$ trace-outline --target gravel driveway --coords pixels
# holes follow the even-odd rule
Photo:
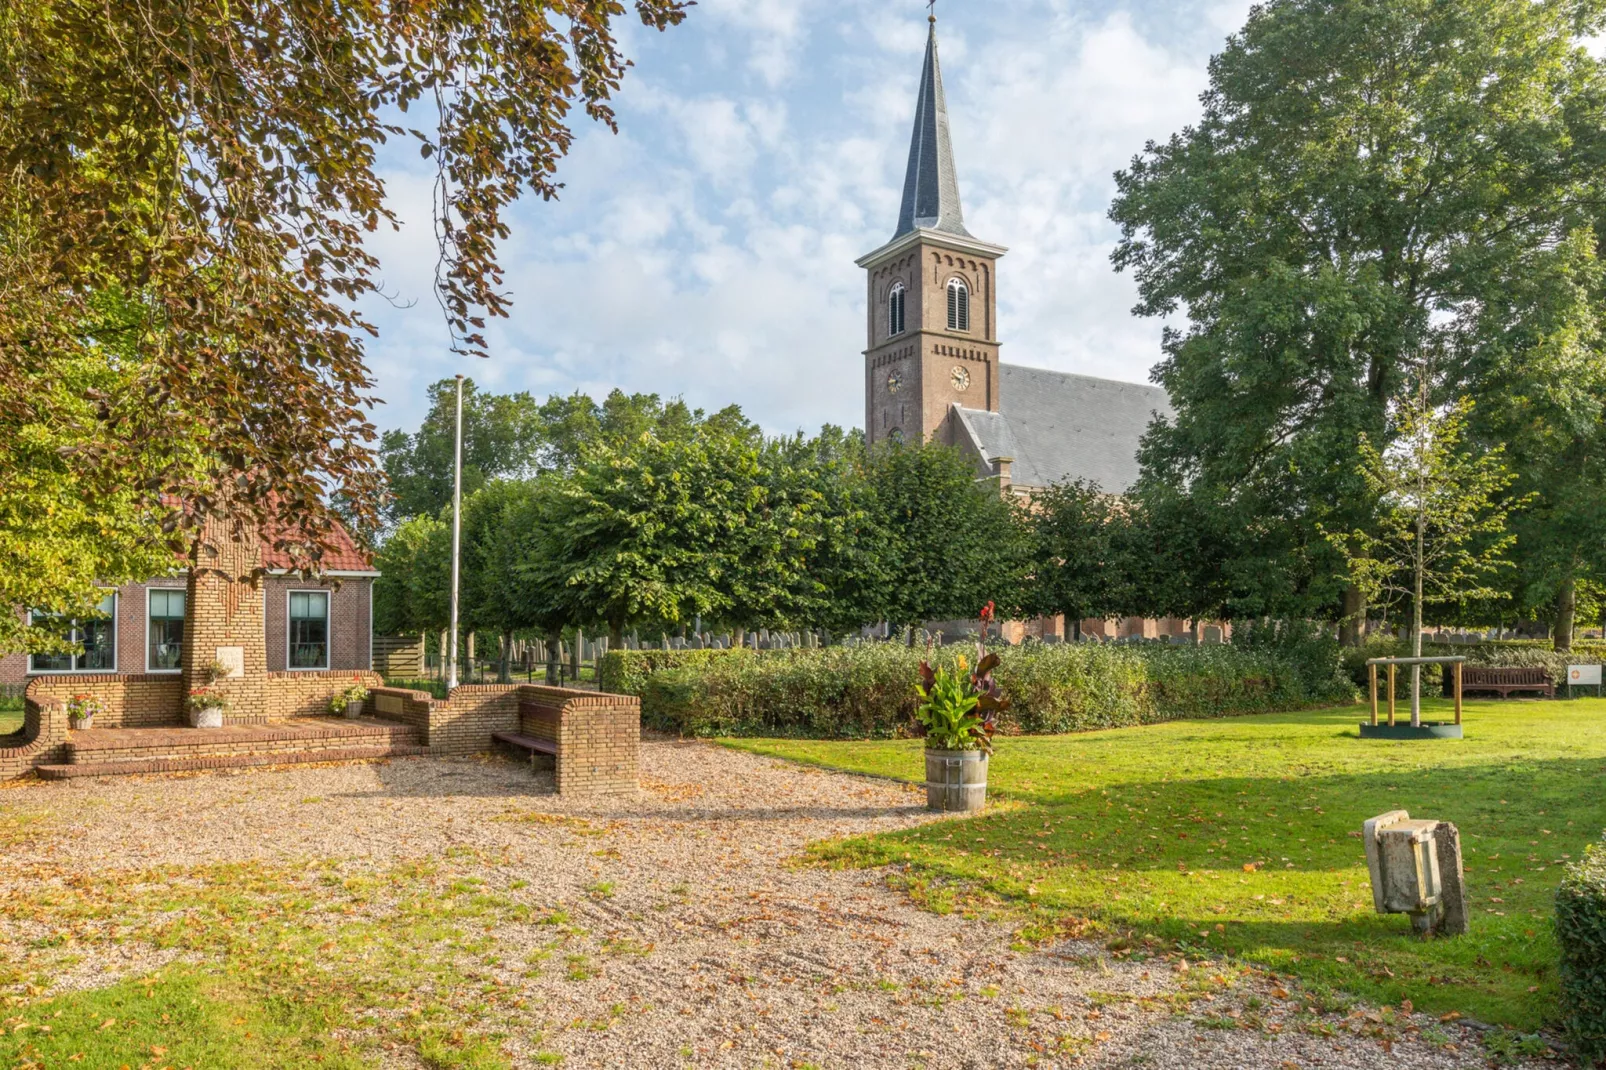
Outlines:
[[[1009,927],[922,911],[889,887],[887,872],[831,871],[792,863],[809,840],[905,828],[931,819],[914,790],[893,783],[827,773],[703,744],[653,741],[642,748],[645,790],[637,800],[578,802],[551,796],[552,778],[510,761],[399,760],[388,763],[39,784],[0,793],[0,812],[49,810],[48,834],[21,838],[0,859],[0,955],[19,953],[24,937],[2,907],[44,871],[69,881],[75,872],[248,861],[348,860],[347,868],[378,870],[407,860],[469,857],[487,887],[568,919],[567,955],[586,969],[505,970],[495,981],[520,988],[523,1008],[496,1026],[516,1066],[549,1065],[558,1052],[565,1067],[1187,1067],[1484,1067],[1488,1060],[1472,1029],[1394,1008],[1315,1017],[1273,979],[1225,972],[1219,965],[1116,961],[1093,942],[1014,952]],[[160,964],[122,948],[120,961],[83,961],[61,977],[60,988],[98,983]],[[494,934],[507,963],[538,961],[549,926],[505,925]],[[418,1066],[407,1053],[395,1053],[395,1066]]]

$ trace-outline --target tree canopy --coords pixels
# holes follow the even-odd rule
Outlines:
[[[1320,527],[1364,528],[1376,523],[1377,497],[1353,463],[1361,435],[1386,441],[1388,398],[1424,374],[1438,403],[1517,378],[1539,392],[1567,392],[1568,367],[1599,352],[1588,301],[1599,296],[1594,231],[1606,154],[1606,77],[1583,41],[1603,24],[1600,0],[1274,0],[1259,7],[1213,62],[1199,123],[1147,148],[1120,174],[1111,216],[1123,229],[1113,262],[1138,280],[1142,316],[1187,315],[1186,326],[1167,330],[1157,378],[1169,391],[1177,417],[1152,431],[1143,450],[1146,479],[1225,514],[1236,574],[1226,602],[1233,611],[1356,617],[1363,609],[1346,587],[1343,563],[1317,532]]]
[[[486,316],[506,315],[497,245],[508,234],[503,210],[525,190],[551,198],[559,187],[554,173],[572,138],[570,111],[612,126],[610,99],[629,64],[616,45],[617,0],[508,0],[489,4],[283,3],[276,0],[41,0],[0,9],[0,431],[49,449],[55,461],[33,451],[15,459],[40,466],[39,486],[0,480],[0,544],[76,539],[80,567],[49,567],[69,546],[20,556],[1,593],[11,605],[60,606],[87,597],[93,581],[120,583],[144,570],[164,531],[196,526],[225,489],[232,509],[270,520],[293,513],[295,534],[281,548],[314,567],[341,501],[365,524],[375,520],[382,487],[362,340],[373,330],[355,310],[382,286],[365,236],[397,221],[380,173],[381,146],[401,141],[436,163],[437,294],[457,347],[483,353]],[[110,294],[136,309],[110,372],[92,371],[110,358],[95,330],[96,301]],[[684,18],[682,0],[635,0],[647,26],[663,30]],[[73,532],[101,531],[109,547],[98,552]],[[61,508],[54,522],[39,507],[53,497]]]

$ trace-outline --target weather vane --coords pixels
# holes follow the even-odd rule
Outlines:
[[[928,5],[928,20],[935,22],[935,14],[934,12],[936,0],[928,0],[927,7]]]

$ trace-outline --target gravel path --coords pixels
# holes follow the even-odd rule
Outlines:
[[[153,866],[340,858],[361,870],[417,859],[471,856],[486,885],[544,911],[566,910],[571,934],[564,955],[585,957],[586,970],[509,968],[499,980],[523,989],[523,1017],[498,1022],[516,1066],[536,1066],[540,1052],[562,1053],[564,1067],[1188,1067],[1484,1067],[1488,1060],[1471,1029],[1394,1009],[1315,1017],[1272,980],[1245,975],[1229,982],[1215,965],[1114,961],[1099,945],[1071,943],[1029,953],[1013,951],[1007,927],[922,911],[888,888],[885,872],[831,871],[790,863],[807,842],[827,837],[896,830],[929,820],[918,794],[899,784],[828,773],[702,744],[651,742],[642,749],[645,790],[637,800],[580,802],[551,796],[551,777],[510,761],[400,760],[388,763],[42,784],[0,793],[0,811],[42,808],[71,818],[72,835],[25,838],[0,857],[0,956],[24,937],[2,907],[45,867],[58,874]],[[78,964],[58,987],[79,987],[146,970],[161,962],[123,946]],[[495,940],[512,966],[540,958],[552,929],[523,923],[498,929]]]

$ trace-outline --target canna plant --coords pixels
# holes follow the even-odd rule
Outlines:
[[[998,715],[1009,708],[1009,700],[1004,698],[991,672],[1000,662],[998,654],[984,654],[971,672],[966,657],[959,657],[953,670],[943,667],[935,669],[924,659],[920,666],[920,680],[914,688],[920,702],[915,715],[926,730],[927,749],[959,751],[980,750],[992,754],[992,736],[996,730]]]

